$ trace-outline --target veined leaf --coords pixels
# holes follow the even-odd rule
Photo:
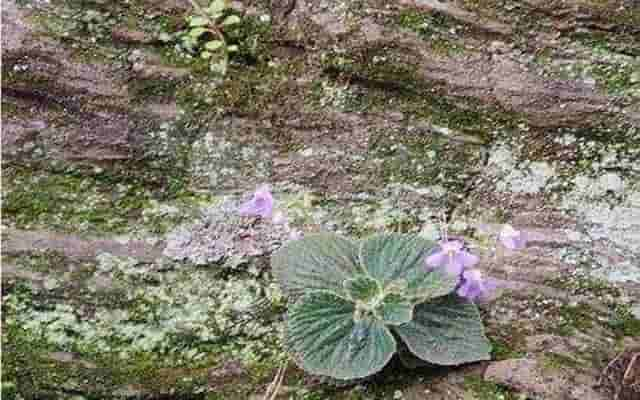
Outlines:
[[[358,247],[352,242],[334,234],[317,234],[307,236],[299,240],[290,242],[280,249],[272,258],[272,267],[274,275],[287,295],[299,295],[314,290],[328,290],[346,297],[346,292],[342,283],[362,273],[358,261]]]
[[[193,38],[197,38],[209,30],[205,29],[207,28],[198,27],[193,29],[192,28],[189,32],[189,35]]]
[[[217,14],[221,12],[227,8],[227,5],[225,0],[215,0],[210,3],[209,7],[206,8],[206,12],[211,15]]]
[[[385,289],[391,287],[402,286],[406,285],[406,289],[402,293],[404,297],[415,299],[415,302],[421,302],[427,299],[439,297],[451,293],[458,284],[458,278],[437,270],[429,270],[424,262],[425,254],[436,244],[418,236],[397,234],[384,234],[365,239],[361,244],[359,253],[360,263],[370,276],[380,281]]]
[[[410,301],[397,294],[388,294],[378,306],[376,309],[376,316],[381,319],[384,324],[391,325],[400,325],[408,322],[412,320],[414,304]]]
[[[380,294],[381,291],[377,281],[364,275],[344,281],[343,285],[347,295],[351,299],[355,301],[368,302]]]
[[[218,49],[223,46],[223,42],[220,40],[214,40],[206,43],[205,44],[205,48],[210,51],[214,51]]]
[[[412,322],[392,327],[414,355],[427,362],[442,365],[454,365],[490,359],[491,345],[485,336],[483,327],[477,307],[472,303],[456,295],[452,294],[417,305],[414,310],[414,316]]]
[[[203,17],[195,16],[194,16],[189,19],[189,26],[192,27],[199,27],[207,25],[209,22],[209,20]]]
[[[436,365],[423,360],[414,355],[401,340],[397,344],[397,350],[398,358],[403,365],[405,367],[409,369],[424,368],[436,368],[440,367]]]
[[[354,379],[368,376],[382,369],[389,361],[396,349],[396,342],[392,335],[382,322],[369,317],[362,318],[356,322],[354,318],[354,304],[329,292],[313,292],[304,296],[289,309],[287,324],[287,343],[301,367],[310,373],[329,376],[339,379]]]
[[[239,16],[235,15],[230,15],[223,20],[222,25],[224,26],[228,26],[237,24],[241,22],[241,20]]]

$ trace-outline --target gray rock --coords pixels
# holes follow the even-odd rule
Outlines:
[[[207,209],[203,217],[194,223],[189,223],[178,227],[167,235],[165,248],[163,254],[171,259],[179,261],[187,261],[196,265],[225,264],[232,267],[253,257],[269,254],[289,239],[291,232],[286,223],[274,223],[270,220],[239,216],[237,209],[238,203],[227,201],[219,205]]]

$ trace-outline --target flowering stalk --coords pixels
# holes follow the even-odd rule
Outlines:
[[[442,268],[449,274],[458,277],[459,283],[456,294],[471,301],[475,301],[484,298],[497,286],[489,280],[484,278],[482,272],[478,269],[472,269],[479,261],[479,257],[469,251],[462,240],[454,239],[448,240],[445,223],[442,235],[444,239],[439,242],[439,246],[424,259],[428,269]],[[502,256],[503,248],[518,250],[525,248],[527,243],[526,235],[509,225],[505,225],[498,238],[502,246],[497,246],[494,255],[495,263]]]

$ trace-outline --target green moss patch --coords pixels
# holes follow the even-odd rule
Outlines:
[[[135,170],[117,172],[112,170],[73,168],[52,168],[48,171],[37,166],[21,166],[12,164],[4,167],[3,202],[3,222],[25,229],[44,227],[64,232],[79,231],[100,233],[105,232],[123,233],[141,227],[131,222],[143,220],[143,210],[154,207],[155,199],[166,200],[174,200],[181,204],[187,205],[193,198],[185,188],[186,182],[180,177],[162,176],[159,187],[143,177],[135,175]],[[173,226],[183,218],[180,214],[162,220],[154,219],[153,213],[148,213],[145,227],[156,233],[161,233]],[[146,173],[154,170],[147,168]],[[152,173],[148,178],[154,178]]]
[[[505,387],[491,382],[486,381],[479,377],[469,376],[464,379],[464,388],[472,393],[477,400],[517,400],[519,397],[514,393]]]
[[[99,177],[88,177],[73,172],[65,173],[49,173],[42,171],[35,171],[25,167],[14,166],[4,169],[5,182],[3,186],[4,198],[4,212],[3,219],[21,228],[28,228],[36,226],[44,226],[65,231],[86,227],[87,230],[110,231],[121,232],[126,230],[131,220],[138,217],[151,197],[147,190],[129,185],[114,186],[111,182],[99,179]]]
[[[595,318],[597,318],[597,312],[590,306],[584,303],[580,303],[575,306],[569,305],[563,305],[558,309],[559,321],[555,329],[556,333],[563,336],[569,336],[573,334],[575,329],[582,332],[588,332],[594,325]]]
[[[371,145],[370,154],[381,160],[380,169],[375,173],[387,182],[408,183],[414,183],[427,186],[437,184],[441,185],[456,192],[462,191],[468,179],[478,172],[472,166],[480,164],[482,155],[477,146],[466,146],[453,142],[448,138],[423,130],[417,130],[409,133],[397,132],[381,132],[375,136]]]
[[[446,15],[438,12],[433,12],[429,13],[412,10],[404,10],[395,17],[393,24],[410,30],[416,33],[423,39],[428,42],[434,52],[444,55],[452,55],[464,52],[464,44],[459,40],[454,38],[450,31],[458,27],[462,28],[457,21]]]
[[[418,120],[422,119],[478,138],[480,142],[488,141],[493,130],[515,128],[522,119],[519,115],[482,104],[478,100],[455,98],[447,95],[446,88],[434,81],[427,80],[422,76],[417,67],[420,63],[421,56],[401,47],[393,46],[375,46],[352,49],[348,52],[337,51],[326,54],[323,59],[324,72],[330,77],[336,79],[349,78],[355,88],[361,87],[362,93],[356,93],[360,99],[360,105],[354,109],[364,112],[400,111]]]
[[[629,336],[634,337],[640,337],[640,320],[634,317],[629,307],[627,306],[617,306],[613,311],[612,315],[607,325],[613,330],[617,337]]]

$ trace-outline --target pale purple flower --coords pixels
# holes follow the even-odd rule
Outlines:
[[[503,228],[499,235],[499,239],[502,244],[507,248],[513,250],[520,250],[525,248],[527,244],[527,238],[525,233],[521,231],[516,230],[510,225],[506,224]]]
[[[301,239],[303,237],[303,233],[300,231],[296,230],[292,230],[289,234],[289,240],[291,240],[292,241]]]
[[[271,218],[272,214],[273,214],[274,200],[268,186],[264,185],[257,188],[251,199],[241,205],[238,211],[241,216],[259,216],[263,218]]]
[[[487,297],[487,296],[494,288],[496,286],[489,281],[484,279],[480,270],[476,269],[473,269],[462,272],[462,281],[457,290],[458,295],[472,301],[480,300]]]
[[[443,267],[450,275],[458,276],[462,274],[465,269],[473,266],[478,263],[479,258],[464,249],[464,243],[459,240],[452,240],[448,241],[441,241],[439,248],[426,257],[426,264],[431,267]]]
[[[277,211],[273,213],[272,222],[275,224],[280,225],[284,225],[288,223],[287,217],[284,213],[280,211]]]

